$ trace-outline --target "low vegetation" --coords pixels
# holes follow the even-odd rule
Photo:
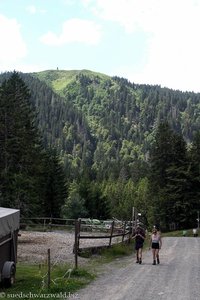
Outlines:
[[[113,245],[110,249],[104,250],[98,255],[93,256],[89,259],[87,268],[82,268],[72,269],[70,265],[62,265],[51,266],[50,279],[50,284],[48,287],[48,270],[47,265],[31,265],[22,263],[18,263],[17,268],[16,281],[12,288],[6,289],[1,289],[0,292],[1,299],[13,298],[14,299],[20,298],[21,299],[30,299],[34,298],[41,299],[48,296],[48,299],[63,299],[64,295],[67,299],[68,296],[73,294],[75,296],[79,289],[87,285],[96,278],[98,268],[104,264],[110,262],[114,259],[133,254],[133,241],[129,244]]]
[[[51,278],[49,288],[48,285],[48,281],[47,266],[41,265],[31,265],[18,263],[16,277],[16,281],[12,288],[6,289],[1,289],[0,293],[1,299],[13,298],[14,299],[20,298],[21,299],[30,299],[34,298],[41,299],[45,298],[52,299],[60,299],[67,298],[71,294],[75,293],[78,289],[82,288],[94,279],[95,275],[91,273],[84,269],[71,269],[67,264],[63,266],[56,266],[52,267],[50,278]]]
[[[185,230],[170,231],[172,232],[163,233],[162,236],[165,237],[184,237],[182,236],[189,237],[193,237],[193,234],[192,229],[183,229]]]

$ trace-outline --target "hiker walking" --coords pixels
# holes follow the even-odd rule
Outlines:
[[[150,240],[150,246],[149,250],[150,248],[152,249],[153,259],[153,265],[156,265],[156,261],[157,259],[157,264],[161,263],[160,262],[159,255],[159,250],[161,249],[162,245],[162,241],[160,232],[158,232],[157,228],[154,226]]]
[[[135,242],[136,258],[136,263],[137,263],[141,264],[142,262],[142,251],[145,238],[145,234],[144,230],[140,227],[138,226],[136,229],[135,233],[133,237],[134,240],[135,238]]]

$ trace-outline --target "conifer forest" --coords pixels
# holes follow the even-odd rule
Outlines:
[[[124,78],[112,77],[99,73],[86,70],[78,71],[51,70],[35,73],[1,73],[0,78],[0,206],[19,208],[23,217],[59,217],[71,219],[82,217],[105,219],[115,218],[130,221],[133,207],[140,211],[143,221],[148,227],[158,223],[163,230],[168,230],[172,224],[179,229],[196,227],[197,221],[197,214],[200,209],[200,94],[192,92],[184,92],[161,87],[157,85],[134,84]]]

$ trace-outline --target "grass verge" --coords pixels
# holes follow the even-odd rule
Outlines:
[[[0,288],[0,299],[42,299],[46,298],[51,299],[71,299],[78,297],[78,290],[84,287],[97,277],[98,268],[104,264],[112,261],[117,258],[133,254],[134,244],[131,240],[131,244],[117,244],[106,250],[102,250],[102,252],[88,259],[87,267],[74,269],[71,269],[70,265],[58,265],[51,267],[50,280],[50,286],[48,289],[48,284],[47,265],[31,265],[19,263],[17,265],[16,281],[12,288],[6,289]]]
[[[162,233],[162,236],[165,237],[182,237],[184,236],[189,237],[193,237],[193,230],[191,229],[184,229],[186,230],[181,230],[173,231],[165,233]]]
[[[10,288],[6,289],[0,288],[0,298],[3,299],[41,299],[47,298],[50,299],[67,299],[75,297],[75,292],[82,288],[95,279],[96,276],[85,269],[80,268],[78,269],[70,269],[69,265],[58,266],[54,266],[51,271],[50,279],[50,285],[48,289],[48,285],[47,266],[35,265],[30,265],[18,263],[17,267],[16,280],[15,284]]]

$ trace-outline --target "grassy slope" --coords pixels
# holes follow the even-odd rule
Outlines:
[[[102,79],[106,79],[110,78],[109,76],[101,73],[95,72],[88,70],[48,70],[39,72],[35,73],[31,74],[36,77],[42,81],[44,81],[56,92],[62,95],[63,95],[62,91],[67,85],[76,79],[76,76],[81,74],[89,76],[91,78],[93,78],[97,76],[101,78]]]

